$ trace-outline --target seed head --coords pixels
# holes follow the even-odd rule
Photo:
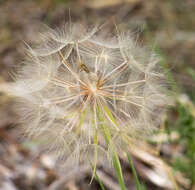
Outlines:
[[[91,156],[102,157],[98,155],[108,154],[113,147],[121,148],[122,144],[127,144],[134,139],[140,139],[149,134],[158,126],[161,120],[164,109],[167,104],[166,85],[166,81],[159,65],[159,58],[153,52],[138,46],[130,33],[117,31],[112,37],[108,37],[96,27],[89,30],[79,24],[70,24],[61,29],[55,30],[48,28],[46,32],[42,35],[44,38],[39,44],[32,48],[28,48],[28,57],[16,75],[16,81],[13,90],[20,100],[18,104],[17,111],[21,114],[21,118],[25,134],[39,142],[42,148],[51,152],[55,155],[58,161],[62,160],[67,165],[74,164],[89,160]]]

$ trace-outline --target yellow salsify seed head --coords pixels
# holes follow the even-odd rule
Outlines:
[[[17,70],[15,85],[12,90],[18,98],[17,108],[17,112],[19,112],[24,132],[29,137],[38,142],[43,150],[48,151],[56,158],[58,163],[70,168],[82,162],[91,160],[101,160],[103,155],[108,156],[114,145],[116,150],[134,139],[141,139],[149,134],[157,128],[161,120],[165,108],[168,103],[167,88],[167,83],[159,63],[159,57],[153,52],[138,46],[129,32],[120,33],[117,29],[115,36],[109,38],[97,27],[87,30],[79,24],[69,24],[62,29],[55,30],[47,28],[43,40],[32,48],[28,46],[28,56],[22,67]]]

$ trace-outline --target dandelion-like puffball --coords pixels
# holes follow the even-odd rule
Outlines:
[[[18,97],[17,111],[20,115],[24,132],[29,137],[40,143],[40,147],[44,150],[50,152],[56,157],[57,161],[64,164],[64,166],[72,166],[93,159],[97,160],[103,155],[110,155],[113,149],[117,150],[134,139],[140,139],[149,134],[159,126],[165,106],[167,105],[167,89],[166,80],[159,64],[159,57],[145,48],[138,47],[130,32],[120,32],[116,30],[115,34],[111,37],[103,33],[96,27],[89,30],[79,24],[68,24],[64,28],[55,30],[48,28],[42,36],[43,40],[31,48],[28,48],[28,56],[22,67],[18,69],[15,79],[16,80],[13,90],[14,94]]]

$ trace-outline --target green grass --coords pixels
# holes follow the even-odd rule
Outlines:
[[[105,138],[108,145],[109,146],[110,146],[112,150],[111,155],[112,153],[112,160],[115,172],[116,172],[117,177],[121,190],[126,190],[125,182],[124,181],[123,174],[119,158],[117,150],[113,142],[112,143],[112,138],[111,136],[109,127],[105,124],[104,125],[105,116],[101,113],[105,112],[107,116],[113,123],[113,124],[117,125],[117,124],[109,109],[104,105],[102,105],[102,109],[104,110],[100,110],[100,108],[98,108],[98,117],[101,122],[102,120],[102,128],[104,132]],[[127,153],[127,157],[129,162],[130,167],[132,170],[133,176],[136,183],[137,190],[145,190],[144,185],[142,189],[139,181],[132,161],[129,153]],[[97,177],[96,170],[94,173],[97,180],[102,190],[104,190],[103,184],[102,183],[98,176]]]
[[[176,131],[179,135],[179,139],[175,142],[170,142],[173,143],[177,143],[184,146],[184,149],[183,156],[175,158],[173,164],[174,169],[177,170],[181,171],[183,173],[191,180],[191,184],[194,185],[195,183],[195,118],[192,114],[188,106],[187,105],[183,105],[179,102],[173,109],[177,115],[177,119],[171,126],[168,122],[167,125],[168,133],[170,133],[170,131]]]
[[[117,154],[114,154],[113,157],[113,163],[116,174],[120,185],[121,190],[126,190],[126,189],[122,173],[120,162]],[[129,165],[132,171],[133,175],[136,185],[137,190],[146,190],[146,187],[142,184],[140,183],[135,169],[131,158],[130,153],[127,152],[127,156],[129,163]],[[102,182],[100,178],[98,176],[95,170],[95,178],[97,181],[101,189],[101,190],[105,190],[105,187],[104,187]]]
[[[137,190],[144,190],[144,188],[141,188],[141,185],[137,176],[137,174],[135,169],[131,158],[130,153],[127,152],[127,156],[129,163],[129,165],[132,171],[134,179],[136,183],[136,186]]]

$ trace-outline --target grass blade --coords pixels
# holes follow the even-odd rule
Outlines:
[[[95,171],[95,177],[101,189],[101,190],[105,190],[105,189],[101,180]]]
[[[105,190],[104,186],[101,180],[97,174],[96,169],[94,172],[95,178],[99,185],[101,189],[101,190]],[[94,167],[90,161],[91,168],[93,169]]]
[[[119,184],[120,184],[121,190],[126,190],[126,189],[122,173],[121,165],[117,154],[116,152],[112,153],[114,154],[113,157],[113,163],[115,171],[116,172]]]
[[[141,185],[137,176],[136,170],[135,169],[131,158],[130,153],[127,152],[127,156],[131,170],[132,170],[133,176],[136,183],[136,186],[137,190],[142,190]]]
[[[117,178],[121,188],[121,190],[126,190],[126,189],[123,177],[122,172],[120,161],[118,157],[116,149],[112,141],[112,137],[111,136],[110,131],[106,124],[102,124],[102,128],[103,128],[107,144],[109,145],[107,146],[111,146],[112,150],[112,158],[114,169],[117,175]],[[102,103],[102,107],[103,111],[98,110],[99,115],[99,119],[102,121],[106,120],[105,119],[105,114],[101,114],[105,112],[106,112],[107,115],[112,122],[116,125],[116,123],[112,114],[108,108],[103,104]]]
[[[95,176],[97,164],[97,159],[98,155],[97,154],[98,142],[98,138],[97,131],[95,131],[94,138],[94,147],[95,145],[94,152],[94,165],[93,169],[92,176],[90,183],[91,184],[92,183],[93,179]]]

